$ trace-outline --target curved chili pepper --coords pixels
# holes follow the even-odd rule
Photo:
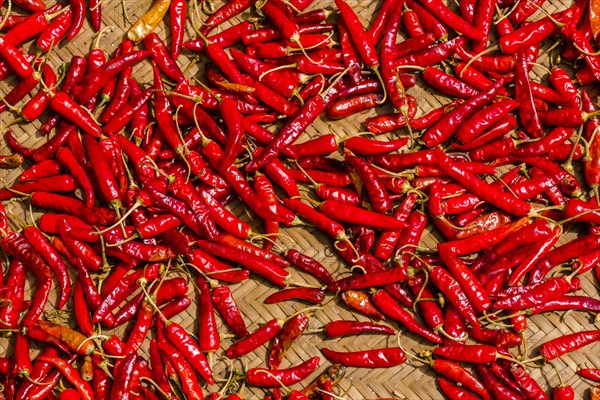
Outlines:
[[[390,318],[404,325],[408,330],[421,336],[434,343],[442,343],[442,339],[436,334],[430,331],[415,321],[415,320],[409,313],[399,306],[395,300],[386,292],[383,290],[378,290],[371,298],[380,311]]]
[[[34,164],[29,168],[22,172],[19,178],[19,182],[26,182],[33,181],[50,176],[55,176],[59,174],[61,170],[61,165],[55,160],[47,160]],[[22,158],[20,154],[17,155]]]
[[[55,366],[62,374],[77,390],[83,400],[94,400],[93,390],[89,383],[83,380],[77,370],[71,366],[69,362],[56,356],[52,357],[44,355],[40,355],[37,360],[49,363]]]
[[[212,370],[200,348],[180,325],[173,323],[166,323],[165,334],[170,341],[183,355],[195,370],[199,372],[204,379],[211,385],[214,384],[214,379],[212,375]]]
[[[486,105],[489,104],[496,95],[503,84],[503,80],[499,80],[493,86],[489,87],[484,91],[475,96],[471,97],[468,101],[458,106],[452,111],[440,120],[433,126],[429,128],[423,137],[423,141],[430,147],[434,147],[450,138],[454,134],[461,124]]]
[[[435,35],[435,39],[443,42],[447,40],[449,32],[445,25],[420,4],[413,0],[407,0],[406,4],[414,11],[426,32],[430,32]]]
[[[405,66],[409,69],[411,68],[407,66],[415,66],[426,67],[435,65],[449,58],[462,48],[461,46],[465,43],[465,37],[459,36],[431,48],[428,48],[406,56],[401,57],[396,59],[396,66]],[[413,5],[410,6],[414,8]]]
[[[463,389],[459,386],[453,384],[444,378],[438,377],[437,382],[439,386],[441,391],[447,396],[452,399],[473,400],[480,398]]]
[[[494,398],[498,398],[510,400],[516,400],[522,397],[517,393],[510,388],[502,384],[502,382],[494,376],[494,375],[486,366],[477,364],[476,371],[478,376],[482,382],[490,392]]]
[[[322,302],[325,296],[325,292],[319,289],[307,288],[294,288],[290,289],[285,289],[270,295],[263,301],[266,304],[271,304],[291,300],[299,300],[306,301],[310,303],[318,304]]]
[[[234,249],[215,243],[200,240],[196,242],[200,247],[202,249],[216,256],[221,257],[240,264],[245,268],[279,286],[285,287],[288,279],[289,273],[277,265],[267,260],[260,258],[249,253],[241,253]]]
[[[596,369],[586,368],[582,368],[584,369],[578,369],[576,373],[584,378],[596,381],[596,382],[600,382],[600,370]]]
[[[73,8],[68,8],[63,12],[62,12],[52,20],[44,30],[38,37],[36,43],[39,48],[47,52],[54,46],[58,46],[59,42],[70,32],[70,27],[73,26]]]
[[[291,385],[300,382],[305,379],[317,368],[320,361],[320,357],[312,357],[312,358],[294,367],[278,370],[272,370],[257,368],[250,369],[246,373],[248,384],[256,386],[267,387],[279,387],[283,385]]]
[[[227,358],[236,358],[251,352],[275,337],[281,330],[283,326],[282,320],[277,319],[273,319],[255,331],[233,344],[226,351]]]
[[[549,361],[559,357],[569,352],[574,351],[599,340],[600,340],[600,330],[593,330],[589,331],[576,332],[559,337],[546,342],[540,347],[540,351],[545,361]]]
[[[440,163],[440,167],[446,171],[450,176],[456,179],[473,193],[492,204],[514,215],[519,216],[525,215],[530,209],[530,205],[522,201],[513,199],[515,198],[505,193],[491,187],[473,175],[461,169],[459,164],[453,163],[440,149],[436,149],[435,152],[437,158]]]
[[[405,268],[395,267],[394,268],[386,269],[380,272],[372,273],[361,275],[355,275],[337,280],[327,285],[327,291],[332,292],[361,289],[378,286],[395,283],[409,279],[409,275]]]
[[[383,368],[396,366],[402,364],[406,361],[406,355],[401,349],[392,347],[393,348],[382,348],[363,351],[349,352],[337,352],[326,348],[322,348],[321,351],[329,361],[345,366],[369,368]]]
[[[94,330],[89,310],[82,286],[79,282],[75,282],[73,289],[73,293],[75,318],[78,326],[82,333],[88,337],[93,335],[93,330]]]
[[[35,250],[39,252],[43,259],[46,261],[57,277],[61,288],[61,295],[58,302],[58,308],[62,308],[66,302],[71,292],[71,283],[68,275],[66,266],[58,254],[42,234],[39,229],[33,226],[29,226],[23,232],[25,237]]]
[[[15,232],[9,232],[2,240],[2,248],[9,254],[25,264],[26,267],[31,270],[38,279],[33,297],[32,304],[26,316],[22,321],[22,324],[27,327],[33,325],[38,319],[42,313],[49,296],[50,291],[52,287],[52,277],[48,266],[38,252],[34,250],[25,237],[19,233]]]
[[[0,308],[0,320],[2,321],[2,325],[11,328],[16,328],[19,322],[19,318],[24,304],[26,274],[26,268],[24,264],[14,258],[10,264],[7,274],[6,281],[6,285],[12,288],[9,294],[11,295],[9,304]],[[3,300],[9,297],[2,296]]]
[[[304,271],[319,279],[322,283],[327,284],[334,282],[334,280],[331,275],[323,265],[317,261],[293,249],[287,251],[286,257],[293,265],[298,267]]]
[[[350,335],[354,335],[362,333],[382,333],[391,335],[396,334],[394,330],[388,326],[366,322],[349,321],[341,320],[338,320],[327,323],[326,328],[326,333],[329,338],[335,338]]]
[[[226,324],[237,337],[242,338],[248,335],[248,330],[231,292],[227,285],[221,285],[212,289],[212,298],[214,306],[221,316]]]

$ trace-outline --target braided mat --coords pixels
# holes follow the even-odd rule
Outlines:
[[[442,399],[442,394],[437,390],[434,373],[429,367],[409,362],[397,367],[381,369],[348,368],[336,391],[343,398],[357,400],[381,397],[403,399]],[[283,318],[305,307],[303,303],[289,302],[271,305],[263,305],[263,300],[278,288],[254,275],[250,280],[230,286],[251,332],[273,317]],[[280,368],[288,368],[319,354],[321,346],[343,351],[353,351],[397,345],[395,336],[363,335],[333,340],[327,340],[322,332],[305,333],[287,353]],[[528,329],[523,333],[527,346],[519,348],[533,357],[537,355],[537,347],[545,341],[572,332],[599,328],[588,313],[573,312],[569,313],[539,315],[528,319]],[[283,230],[286,236],[278,240],[278,249],[295,248],[320,261],[338,278],[349,274],[349,268],[333,254],[331,240],[314,229],[308,228],[291,228]],[[103,26],[113,26],[100,40],[100,47],[109,53],[115,49],[127,30],[150,6],[151,0],[124,0],[127,14],[132,22],[128,22],[123,12],[123,3],[118,0],[105,0],[103,7]],[[578,367],[600,368],[600,342],[562,357],[554,362],[561,374],[564,383],[574,387],[578,398],[588,398],[590,383],[574,374]],[[338,135],[345,136],[364,131],[363,120],[375,113],[389,112],[388,107],[333,122],[324,117],[316,121],[299,141],[328,132],[331,125]],[[55,70],[63,63],[68,63],[73,55],[87,54],[96,37],[86,21],[83,31],[70,43],[63,42],[47,57]],[[308,330],[315,331],[331,320],[342,319],[361,320],[365,318],[349,310],[337,298],[313,315]],[[418,99],[419,116],[449,101],[435,94],[419,78],[417,86],[407,91]],[[38,132],[41,123],[37,121],[31,124],[12,126],[12,130],[18,140],[27,146],[37,147],[48,139]],[[381,2],[362,0],[353,4],[364,26],[368,26]],[[216,377],[226,378],[230,363],[224,356],[224,351],[231,343],[229,339],[224,339],[220,350],[212,358]],[[541,370],[529,370],[545,390],[560,384],[557,374],[549,365]],[[192,304],[188,309],[172,319],[192,332],[197,334],[196,305]],[[190,54],[184,50],[178,61],[186,71],[186,76],[201,78],[204,58],[190,66]],[[15,201],[4,205],[14,214],[13,221],[31,221],[27,211],[27,201]],[[268,350],[265,346],[244,357],[248,367],[265,367]],[[414,334],[408,333],[403,336],[403,345],[409,351],[420,351],[432,347]],[[597,283],[590,273],[582,277],[583,289],[578,293],[596,297],[600,295]],[[150,64],[145,62],[136,66],[134,74],[140,83],[152,82]],[[0,170],[0,185],[12,185],[22,170]],[[434,248],[439,239],[429,226],[419,246]],[[552,12],[569,6],[558,0],[545,2],[545,11]],[[262,391],[251,387],[244,390],[245,399],[263,399]],[[296,281],[312,284],[318,283],[311,277],[295,271],[291,273]],[[544,82],[546,73],[542,68],[534,67],[530,77],[539,82]],[[169,44],[167,17],[156,31]],[[248,215],[240,203],[232,203],[232,211],[249,221]],[[5,125],[15,118],[14,114],[6,112],[0,115],[0,124]],[[6,339],[0,339],[0,351],[2,355],[12,352]],[[0,82],[0,93],[6,94],[15,82]],[[331,2],[316,0],[309,10],[316,7],[331,7]],[[2,135],[0,142],[0,154],[10,154]],[[309,379],[315,377],[330,364],[322,357],[321,367]],[[188,23],[186,40],[197,37]],[[116,330],[120,337],[125,337],[127,325]],[[548,64],[542,48],[539,63]],[[54,292],[49,304],[55,304],[58,293]],[[195,300],[194,287],[190,285],[190,297]],[[233,367],[240,370],[242,366],[238,361]],[[571,239],[573,235],[565,235],[561,240]],[[34,44],[26,44],[31,47],[30,52],[35,51]],[[390,322],[394,328],[400,329],[397,324]],[[223,28],[230,26],[230,22],[223,24]],[[109,336],[112,331],[102,331]],[[214,2],[216,8],[221,2]],[[26,162],[23,168],[31,166]]]

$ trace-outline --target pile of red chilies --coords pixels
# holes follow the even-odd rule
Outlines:
[[[9,217],[0,202],[0,245],[8,261],[0,278],[0,332],[10,337],[11,346],[0,359],[2,399],[203,399],[242,399],[245,386],[269,388],[265,399],[344,399],[336,388],[347,367],[378,368],[419,361],[434,369],[440,390],[450,399],[546,399],[550,388],[538,384],[527,371],[600,340],[600,330],[575,332],[544,342],[537,357],[516,350],[526,342],[528,316],[565,310],[600,314],[600,299],[580,295],[581,275],[594,271],[600,280],[600,207],[600,123],[596,106],[583,86],[600,79],[596,1],[581,0],[553,14],[543,13],[545,0],[464,0],[456,13],[439,0],[385,0],[367,30],[345,0],[335,0],[336,12],[308,8],[313,0],[230,0],[205,19],[194,40],[183,42],[187,15],[199,12],[197,2],[157,0],[109,57],[96,43],[86,57],[74,55],[69,64],[55,69],[37,49],[47,51],[79,33],[89,9],[93,28],[100,29],[100,2],[76,0],[46,8],[39,0],[14,0],[7,5],[31,12],[30,16],[4,15],[0,40],[0,77],[18,77],[0,106],[6,124],[13,110],[19,123],[38,121],[49,140],[36,149],[26,148],[8,128],[2,133],[14,154],[0,157],[0,166],[15,169],[27,160],[17,183],[0,190],[0,200],[21,201],[43,214],[30,225]],[[282,370],[286,352],[307,329],[312,316],[323,307],[327,295],[363,317],[326,323],[324,335],[333,339],[362,333],[398,335],[398,346],[348,352],[321,347],[322,354],[332,364],[316,377],[320,356]],[[284,319],[273,319],[249,332],[242,314],[227,284],[243,282],[253,275],[276,290],[264,302],[300,301],[312,305]],[[353,272],[336,278],[318,261],[277,240],[281,227],[311,226],[330,237],[336,253]],[[297,139],[323,114],[333,121],[390,103],[395,112],[366,118],[367,132],[341,138],[330,132],[298,144]],[[265,368],[230,368],[227,376],[212,376],[212,354],[239,359],[266,344],[271,346]],[[418,116],[419,104],[409,93],[418,76],[442,97],[443,106]],[[202,82],[186,77],[175,60],[191,52],[208,58]],[[529,71],[537,64],[541,43],[558,40],[543,60],[549,60],[548,83],[531,81]],[[196,301],[199,330],[191,333],[172,320]],[[406,353],[400,342],[404,334],[431,344],[428,350]],[[436,250],[419,246],[427,224],[432,223],[440,239]],[[153,30],[168,12],[170,20],[170,49]],[[136,80],[133,68],[141,62],[152,64],[152,82]],[[562,384],[550,390],[554,399],[574,399],[573,387]],[[250,225],[226,207],[241,202],[254,222]],[[259,18],[221,26],[253,6]],[[319,284],[311,288],[293,281],[293,269]],[[600,370],[585,368],[577,372],[586,379],[600,383]],[[562,59],[574,64],[578,83],[558,64]],[[75,319],[71,327],[56,319],[59,310]],[[125,336],[101,334],[130,323]],[[25,281],[34,275],[30,299],[26,301]],[[32,361],[29,345],[34,342],[42,349]],[[60,293],[54,305],[47,302],[55,285]],[[394,131],[393,141],[376,137]],[[564,232],[581,232],[565,242]],[[230,334],[234,341],[222,343],[222,334]],[[22,44],[34,39],[28,52]]]

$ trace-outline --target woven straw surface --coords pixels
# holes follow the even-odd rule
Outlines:
[[[434,375],[428,367],[409,362],[399,367],[376,370],[349,368],[336,393],[348,399],[373,399],[379,397],[415,399],[438,399],[443,398],[435,385]],[[263,305],[263,299],[278,289],[261,278],[253,277],[243,283],[230,286],[251,332],[273,317],[282,318],[302,308],[305,304],[291,302],[273,305]],[[396,337],[364,335],[336,340],[327,340],[322,333],[304,334],[289,350],[281,367],[285,369],[320,353],[319,348],[326,347],[343,351],[351,351],[396,345]],[[528,328],[524,334],[529,354],[535,357],[539,344],[570,332],[598,328],[593,323],[593,318],[583,313],[573,312],[566,315],[552,314],[530,318]],[[288,237],[278,241],[279,247],[298,249],[320,261],[338,277],[348,275],[349,269],[332,253],[332,241],[312,228],[293,228],[284,231]],[[587,398],[589,385],[574,374],[578,367],[600,367],[600,343],[561,358],[555,362],[566,385],[574,385],[578,398]],[[114,50],[131,24],[124,18],[122,2],[115,0],[104,0],[103,25],[115,28],[100,39],[100,47],[110,53]],[[55,69],[75,55],[87,54],[95,37],[87,22],[84,29],[71,43],[63,43],[52,51],[48,60]],[[338,300],[334,300],[311,318],[310,329],[316,330],[329,321],[337,319],[366,319],[345,308]],[[410,88],[409,93],[418,99],[419,115],[449,101],[435,94],[419,79],[418,87]],[[12,127],[16,137],[26,146],[37,147],[48,139],[39,134],[40,121]],[[363,122],[373,111],[334,122],[335,131],[341,136],[353,134],[364,130]],[[361,1],[353,3],[364,25],[368,26],[381,1]],[[559,383],[556,372],[547,365],[543,370],[531,370],[532,374],[544,388],[549,389]],[[131,22],[137,20],[150,6],[150,0],[124,1]],[[196,307],[194,303],[190,308],[173,319],[197,334]],[[248,367],[265,367],[268,348],[262,347],[245,357]],[[409,350],[421,351],[432,347],[411,333],[403,335],[403,345]],[[304,139],[328,132],[329,121],[324,117],[308,128]],[[599,295],[597,283],[589,274],[583,278],[583,288],[580,293],[595,297]],[[150,83],[152,78],[148,62],[135,68],[135,75],[140,83]],[[0,184],[5,185],[13,184],[22,169],[0,171]],[[216,376],[225,377],[228,362],[221,360],[222,350],[213,357]],[[26,202],[14,202],[7,205],[21,221],[25,219]],[[434,248],[439,238],[429,228],[419,246]],[[185,74],[189,77],[202,77],[201,69],[205,59],[201,58],[199,63],[192,66]],[[546,2],[545,9],[550,12],[566,7],[560,0]],[[245,393],[248,399],[263,398],[262,391],[247,387]],[[545,71],[535,66],[530,78],[545,82]],[[168,26],[163,21],[157,31],[162,39],[169,41]],[[294,280],[315,284],[315,280],[294,270]],[[248,215],[239,203],[233,203],[234,212],[248,220]],[[185,68],[191,63],[186,52],[177,60]],[[6,111],[0,117],[3,126],[15,117]],[[316,0],[312,7],[331,7],[332,2]],[[1,82],[1,93],[6,93],[15,82]],[[5,353],[8,342],[4,338],[0,342],[1,356]],[[196,37],[188,24],[187,39]],[[318,372],[324,370],[329,363],[324,358]],[[227,348],[231,342],[227,339],[222,342],[221,350]],[[116,331],[123,337],[126,333],[126,326]],[[8,153],[5,143],[1,141],[2,154]],[[56,292],[49,304],[55,305]],[[196,300],[192,286],[189,295]],[[389,112],[386,107],[376,112]],[[541,62],[545,63],[547,57],[542,56]],[[35,52],[32,44],[29,52]],[[23,167],[31,166],[27,162]],[[393,328],[400,327],[392,323]]]

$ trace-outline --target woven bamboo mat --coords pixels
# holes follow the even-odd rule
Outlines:
[[[408,362],[400,367],[376,370],[349,368],[336,393],[347,399],[373,399],[379,397],[406,399],[442,399],[435,383],[434,375],[428,367]],[[245,282],[230,286],[251,332],[273,317],[282,318],[302,308],[305,304],[291,302],[272,305],[263,305],[263,300],[278,289],[260,278],[253,277]],[[304,334],[292,347],[285,357],[282,368],[294,365],[320,353],[319,349],[326,346],[342,352],[397,345],[395,337],[364,335],[336,340],[327,340],[322,333]],[[535,356],[539,344],[570,332],[598,328],[588,314],[573,312],[566,315],[551,314],[529,318],[525,338],[530,356]],[[349,269],[333,254],[331,241],[314,229],[293,228],[284,230],[289,237],[278,241],[280,248],[295,248],[320,261],[338,277],[349,275]],[[555,362],[566,384],[573,385],[579,398],[587,398],[589,384],[575,375],[576,368],[585,366],[600,368],[600,343],[561,358]],[[106,0],[103,7],[103,26],[113,26],[112,30],[100,39],[100,47],[109,53],[114,50],[131,24],[124,16],[122,2],[117,0]],[[86,21],[84,29],[70,44],[64,42],[50,53],[49,61],[54,68],[69,61],[73,55],[87,54],[95,37]],[[309,329],[315,330],[334,319],[366,320],[350,311],[336,299],[312,317]],[[419,115],[446,103],[448,99],[435,94],[419,79],[417,87],[409,89],[409,93],[418,99]],[[350,135],[364,130],[363,122],[369,115],[391,111],[385,107],[379,110],[334,122],[335,132],[342,136]],[[14,126],[13,131],[18,139],[26,146],[36,147],[47,140],[37,131],[41,123],[37,121],[31,124]],[[368,26],[381,1],[354,1],[354,7],[361,18],[364,26]],[[532,374],[546,390],[558,385],[559,381],[555,371],[547,365],[543,370],[531,370]],[[136,21],[150,6],[151,0],[124,0],[130,21]],[[194,303],[189,309],[172,319],[197,334],[196,307]],[[265,367],[268,349],[263,347],[245,357],[248,367]],[[220,358],[231,341],[223,340],[221,350],[213,358],[215,374],[225,378],[228,362]],[[432,347],[414,335],[409,333],[404,335],[403,344],[407,349],[419,351]],[[325,118],[319,120],[306,130],[305,138],[328,132],[331,122]],[[589,274],[583,278],[583,290],[579,293],[599,297],[598,284]],[[151,82],[151,72],[148,62],[135,68],[135,75],[141,83]],[[25,220],[26,202],[10,202],[7,206],[15,215],[15,220]],[[22,170],[0,170],[0,185],[11,185]],[[430,226],[419,246],[434,248],[439,238]],[[186,76],[200,78],[204,58],[187,70]],[[566,7],[560,0],[545,2],[546,11],[551,12]],[[244,393],[248,399],[263,398],[262,391],[247,387]],[[530,78],[544,82],[545,71],[535,66]],[[156,32],[169,43],[168,27],[163,21]],[[294,270],[293,275],[296,280],[314,284],[315,280]],[[231,210],[248,220],[242,205],[234,203]],[[5,125],[15,116],[6,112],[0,115],[0,124]],[[14,82],[0,82],[0,93],[7,93]],[[0,339],[1,355],[11,352],[5,339]],[[191,63],[185,52],[178,61],[185,69]],[[331,7],[332,2],[316,0],[312,7]],[[2,138],[0,142],[0,153],[5,154],[9,152]],[[323,358],[318,373],[322,371],[330,364]],[[195,38],[192,29],[188,26],[186,39]],[[115,332],[124,338],[127,327],[122,327]],[[197,299],[191,286],[190,298]],[[55,305],[56,292],[49,303]],[[546,55],[539,60],[545,65]],[[241,369],[241,364],[237,363],[234,368]],[[31,52],[36,50],[32,44]]]

